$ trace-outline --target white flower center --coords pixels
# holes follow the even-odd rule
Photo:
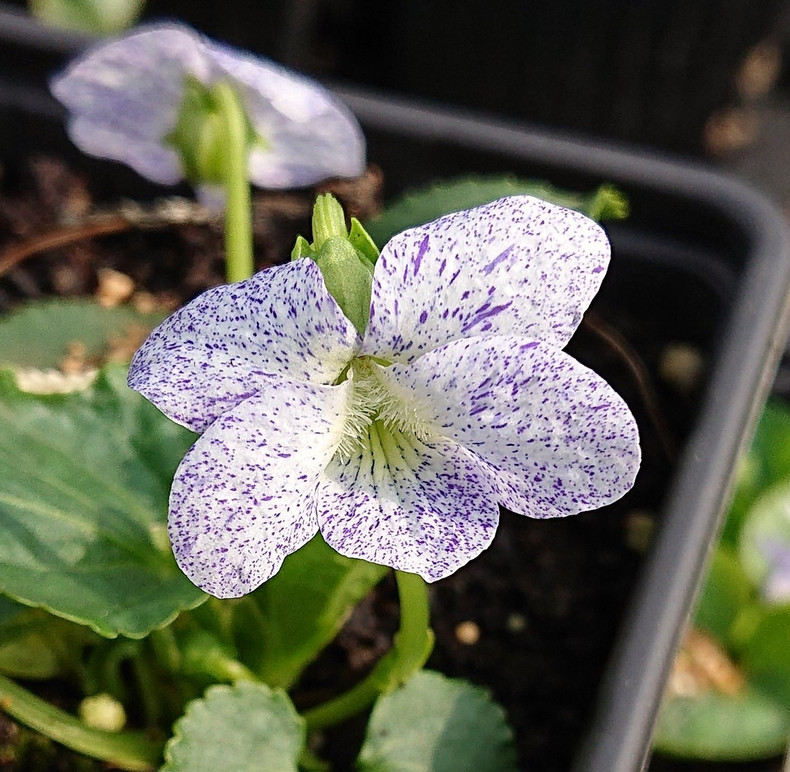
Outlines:
[[[394,393],[379,376],[380,368],[370,357],[362,356],[352,361],[348,375],[353,390],[349,411],[337,453],[342,460],[347,460],[357,453],[364,444],[372,443],[374,451],[379,450],[389,459],[395,448],[413,447],[415,440],[422,443],[437,437],[437,432],[419,415],[413,404]]]

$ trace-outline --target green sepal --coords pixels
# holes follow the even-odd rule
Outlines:
[[[330,193],[317,195],[312,214],[313,250],[319,251],[328,239],[335,237],[347,240],[348,232],[345,221],[345,215],[339,202]]]
[[[359,334],[363,335],[368,324],[373,271],[373,263],[378,256],[378,250],[364,229],[356,220],[352,220],[352,233],[348,232],[342,207],[332,195],[327,193],[318,196],[314,205],[312,222],[313,240],[312,245],[302,236],[297,237],[290,259],[310,258],[316,263],[321,271],[327,289],[348,319],[353,323]]]
[[[303,258],[310,258],[315,253],[310,243],[303,236],[299,235],[293,248],[291,254],[291,261]]]
[[[363,335],[368,323],[369,316],[372,282],[372,272],[367,261],[363,261],[348,239],[334,236],[326,240],[320,249],[312,258],[320,269],[327,289],[348,319],[352,322],[359,333]]]
[[[380,253],[379,249],[371,237],[357,218],[352,217],[350,221],[351,225],[348,236],[349,240],[361,256],[367,259],[372,270],[379,257]]]

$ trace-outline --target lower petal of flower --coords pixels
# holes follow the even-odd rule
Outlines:
[[[621,497],[632,485],[640,463],[639,435],[635,420],[624,401],[601,377],[553,346],[511,335],[454,341],[419,358],[409,366],[397,365],[377,371],[380,381],[400,402],[408,403],[426,427],[467,449],[477,458],[495,490],[498,501],[510,510],[534,517],[565,516],[601,507]]]
[[[169,531],[176,560],[183,571],[198,587],[218,597],[238,597],[250,592],[278,571],[285,557],[305,544],[318,531],[315,491],[322,472],[335,452],[342,432],[350,390],[349,385],[325,386],[293,382],[271,377],[262,390],[216,420],[188,452],[175,474],[170,500]]]
[[[500,518],[495,496],[485,474],[463,449],[447,441],[428,443],[377,420],[372,422],[352,457],[337,455],[326,469],[318,490],[318,518],[322,534],[328,544],[342,554],[418,574],[428,581],[435,581],[449,575],[487,548],[493,539]]]

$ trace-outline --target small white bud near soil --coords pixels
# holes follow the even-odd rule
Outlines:
[[[108,731],[119,731],[123,729],[126,723],[126,714],[122,704],[109,694],[102,693],[83,699],[79,706],[78,711],[80,717],[85,724],[93,728]]]

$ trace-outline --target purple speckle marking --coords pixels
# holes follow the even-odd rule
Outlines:
[[[415,276],[419,273],[422,261],[428,249],[430,242],[430,236],[426,234],[419,246],[413,265],[413,273]]]

